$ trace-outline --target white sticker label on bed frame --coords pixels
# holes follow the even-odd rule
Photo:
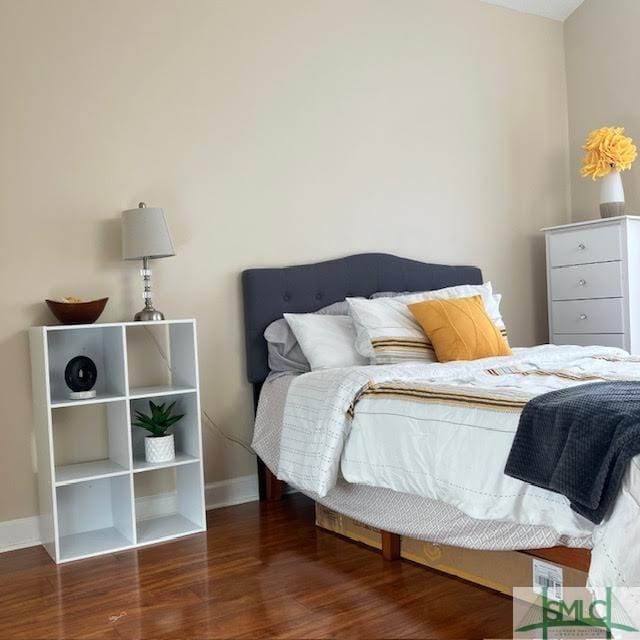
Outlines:
[[[544,586],[548,588],[547,596],[555,600],[562,600],[563,574],[563,569],[555,565],[544,562],[540,560],[533,559],[533,590],[537,595],[542,595]]]

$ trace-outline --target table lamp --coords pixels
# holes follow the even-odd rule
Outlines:
[[[143,295],[145,307],[135,315],[135,321],[153,321],[164,320],[164,315],[153,307],[151,289],[151,271],[148,260],[174,256],[175,252],[163,208],[149,207],[142,201],[136,209],[125,210],[122,214],[122,251],[124,260],[142,260],[143,264],[140,272],[143,278],[144,290]]]

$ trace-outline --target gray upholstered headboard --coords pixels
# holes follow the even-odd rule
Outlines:
[[[468,266],[452,266],[424,263],[391,255],[371,253],[355,255],[319,263],[278,268],[261,268],[245,270],[242,274],[242,282],[244,305],[247,376],[249,381],[258,387],[263,382],[269,373],[266,342],[263,336],[266,327],[285,313],[308,313],[350,296],[360,296],[367,297],[378,291],[423,291],[464,284],[482,284],[482,275],[479,268]]]

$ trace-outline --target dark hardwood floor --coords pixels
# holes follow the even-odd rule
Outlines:
[[[208,532],[161,545],[55,566],[41,546],[0,555],[0,638],[229,638],[279,637],[288,638],[505,638],[511,636],[511,601],[503,596],[406,562],[386,563],[379,553],[314,527],[314,503],[296,494],[278,503],[254,503],[208,512]]]

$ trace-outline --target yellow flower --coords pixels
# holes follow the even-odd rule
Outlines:
[[[624,135],[624,127],[603,127],[590,133],[583,148],[586,152],[581,171],[582,177],[590,177],[594,180],[604,177],[613,171],[620,171],[630,169],[637,156],[637,150],[631,138]]]

